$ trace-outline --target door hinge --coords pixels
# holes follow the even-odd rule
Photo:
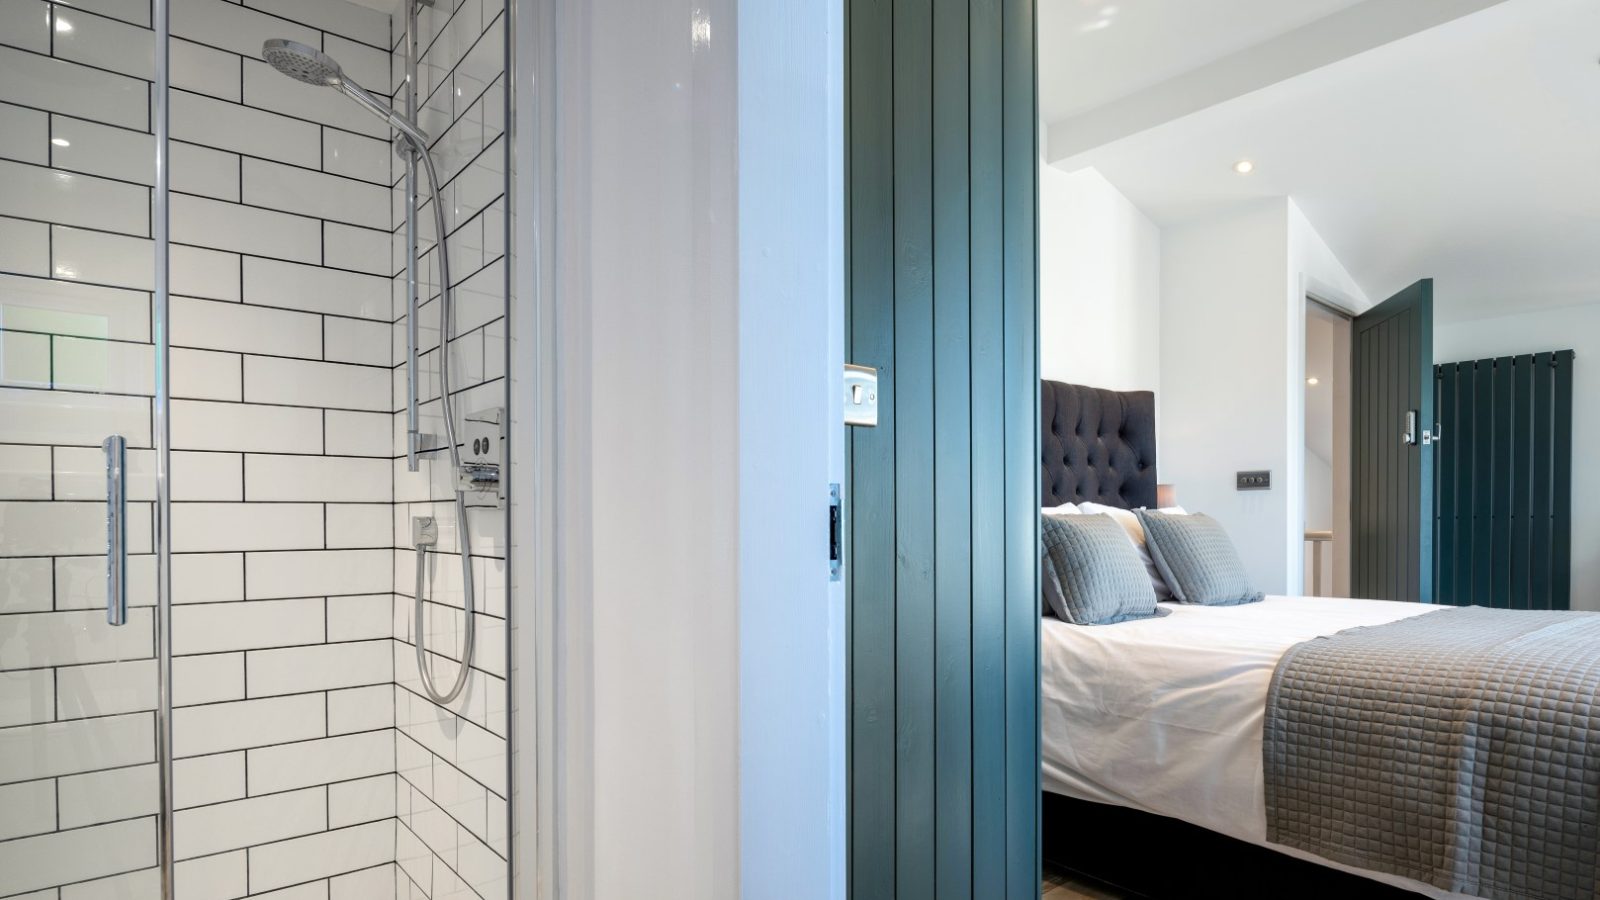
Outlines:
[[[830,581],[840,581],[842,572],[842,514],[840,485],[833,482],[830,486],[829,521],[829,545]]]

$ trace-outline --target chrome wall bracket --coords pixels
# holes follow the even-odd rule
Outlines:
[[[412,540],[413,546],[418,548],[437,545],[438,540],[438,531],[437,520],[430,516],[414,516],[412,520]]]

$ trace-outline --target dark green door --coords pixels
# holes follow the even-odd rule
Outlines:
[[[1433,281],[1425,278],[1354,319],[1352,331],[1352,368],[1351,589],[1355,597],[1433,602],[1434,449],[1431,438],[1436,427],[1433,363]]]
[[[849,890],[853,900],[1038,898],[1038,381],[1036,357],[1036,145],[1033,0],[848,0],[848,91],[849,361],[879,369],[879,426],[852,429],[846,514],[849,611]]]

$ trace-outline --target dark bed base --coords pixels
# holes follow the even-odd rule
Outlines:
[[[1150,898],[1295,898],[1299,900],[1417,900],[1421,895],[1286,855],[1171,818],[1044,792],[1042,799],[1042,855],[1047,866],[1068,870]]]

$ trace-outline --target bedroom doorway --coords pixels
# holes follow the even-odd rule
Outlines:
[[[1349,597],[1351,414],[1350,371],[1351,315],[1308,294],[1305,299],[1304,457],[1303,501],[1304,519],[1304,595]]]
[[[1381,801],[1353,816],[1348,808],[1457,757],[1449,735],[1418,741],[1408,727],[1388,759],[1357,759],[1332,745],[1366,746],[1371,733],[1353,707],[1412,718],[1405,693],[1467,658],[1446,642],[1425,658],[1409,636],[1444,641],[1454,622],[1505,622],[1507,645],[1561,616],[1557,587],[1570,584],[1573,609],[1600,610],[1600,515],[1581,541],[1583,499],[1600,493],[1600,468],[1575,466],[1570,484],[1560,478],[1566,448],[1600,432],[1600,405],[1584,402],[1584,341],[1600,341],[1600,218],[1570,212],[1600,206],[1591,161],[1600,145],[1594,54],[1580,29],[1600,27],[1600,8],[1580,0],[1478,0],[1449,4],[1152,0],[1136,3],[1038,2],[1038,359],[1041,378],[1039,703],[1044,900],[1074,877],[1098,881],[1094,896],[1429,897],[1487,883],[1475,863],[1400,862],[1423,818]],[[1293,672],[1346,640],[1374,647],[1369,674],[1351,658],[1328,664],[1310,713],[1336,724],[1291,730],[1281,712],[1300,697]],[[1556,846],[1531,819],[1470,809],[1437,814],[1440,822],[1475,822],[1528,846]],[[1343,686],[1371,674],[1373,690],[1335,714]],[[1320,811],[1282,802],[1305,787],[1322,795]],[[1325,756],[1309,766],[1290,763],[1293,745]],[[1553,151],[1526,165],[1530,134]],[[1542,864],[1535,854],[1506,853],[1511,868]],[[1196,870],[1228,874],[1197,888]],[[1221,712],[1222,697],[1241,699],[1237,713]],[[1148,846],[1173,850],[1151,866]],[[1561,668],[1597,659],[1574,653]]]

